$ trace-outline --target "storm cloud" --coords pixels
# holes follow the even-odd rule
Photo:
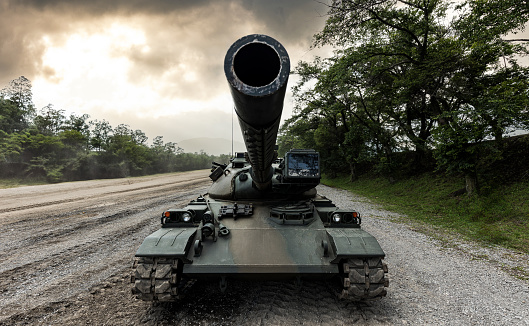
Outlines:
[[[146,53],[139,48],[117,49],[115,55],[126,56],[135,64],[130,73],[130,79],[139,82],[159,77],[173,68],[190,64],[202,81],[219,82],[223,77],[213,76],[212,71],[221,65],[224,53],[234,40],[249,33],[264,33],[275,37],[288,48],[301,48],[307,51],[313,34],[322,27],[325,7],[316,2],[303,0],[293,1],[162,1],[99,0],[93,1],[29,1],[0,0],[0,86],[21,75],[31,78],[42,75],[53,79],[53,71],[42,64],[42,56],[49,43],[60,45],[70,34],[104,32],[109,24],[120,22],[135,26],[143,31],[150,51]],[[175,96],[190,95],[189,89],[184,88],[181,92],[173,90]],[[197,83],[198,95],[204,94],[203,88]],[[175,69],[174,74],[180,78],[181,71]]]
[[[245,35],[255,33],[267,34],[279,40],[289,51],[293,67],[300,59],[311,60],[310,45],[312,36],[323,27],[327,8],[319,2],[302,0],[290,1],[269,0],[265,1],[238,0],[204,1],[179,1],[159,0],[155,1],[125,0],[112,1],[100,0],[90,1],[26,0],[20,1],[0,0],[0,88],[22,75],[34,82],[34,100],[38,108],[50,103],[63,110],[90,114],[93,119],[107,119],[111,124],[126,123],[134,129],[143,129],[151,139],[161,134],[168,142],[200,136],[199,130],[210,131],[210,137],[220,137],[218,118],[229,116],[231,104],[222,66],[225,52],[235,40]],[[71,76],[77,68],[82,76]],[[164,117],[175,122],[171,125]],[[175,128],[176,121],[182,128]],[[200,125],[195,120],[199,115]]]

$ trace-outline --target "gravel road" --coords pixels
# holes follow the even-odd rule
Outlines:
[[[396,214],[382,210],[364,198],[353,195],[345,191],[319,186],[317,191],[333,200],[340,208],[352,208],[363,213],[362,227],[378,239],[387,255],[385,260],[389,267],[390,286],[388,296],[380,300],[362,303],[344,301],[337,298],[335,284],[330,282],[305,282],[300,285],[287,282],[231,282],[225,295],[219,292],[217,283],[197,283],[185,301],[177,304],[154,305],[134,299],[130,290],[130,265],[135,251],[145,237],[159,227],[159,212],[170,207],[181,207],[207,190],[209,181],[207,171],[111,180],[101,180],[16,188],[0,190],[0,325],[299,325],[529,325],[529,281],[521,279],[515,275],[529,275],[529,256],[500,248],[482,247],[462,240],[454,235],[427,230],[434,237],[418,232],[415,224],[405,222]]]

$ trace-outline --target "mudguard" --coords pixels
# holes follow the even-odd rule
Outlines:
[[[162,228],[147,237],[139,248],[136,253],[136,257],[172,257],[185,259],[190,249],[194,237],[197,231],[196,227],[189,228]]]
[[[376,239],[369,233],[359,228],[328,228],[327,232],[331,241],[331,245],[337,257],[331,263],[337,263],[341,260],[347,258],[379,257],[384,258],[385,254]]]

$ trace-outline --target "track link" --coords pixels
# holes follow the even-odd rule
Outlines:
[[[371,257],[373,258],[359,259],[349,259],[343,263],[343,269],[344,273],[343,284],[344,287],[340,297],[355,300],[367,300],[374,299],[386,296],[387,292],[386,287],[389,287],[389,280],[387,276],[388,269],[386,264],[383,262],[381,257]]]
[[[180,291],[180,278],[178,273],[181,262],[179,259],[169,258],[157,258],[141,257],[135,259],[133,267],[133,273],[131,277],[131,283],[133,283],[132,292],[139,299],[146,301],[152,301],[169,302],[176,301],[181,298]]]
[[[192,286],[193,281],[187,282],[182,281],[179,272],[181,269],[181,260],[172,258],[157,258],[141,257],[135,259],[133,267],[133,273],[131,277],[131,282],[133,283],[132,292],[137,298],[144,301],[159,302],[172,302],[180,300],[188,288]],[[349,259],[343,263],[343,289],[339,297],[354,300],[366,300],[375,299],[386,296],[389,283],[387,276],[388,271],[387,266],[380,257],[362,259]]]

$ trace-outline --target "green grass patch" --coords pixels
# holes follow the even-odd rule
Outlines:
[[[354,182],[350,182],[346,176],[333,179],[323,177],[322,183],[331,186],[346,189],[369,198],[374,202],[382,205],[385,209],[407,215],[409,218],[457,232],[470,239],[489,244],[495,244],[529,253],[529,182],[520,182],[508,185],[499,185],[484,187],[482,193],[479,197],[468,197],[464,194],[459,196],[453,196],[454,192],[465,187],[463,178],[448,177],[431,173],[418,176],[392,183],[386,179],[379,177],[365,176]]]
[[[23,186],[41,185],[48,184],[52,184],[44,178],[40,177],[41,178],[0,178],[0,189],[11,188]],[[133,179],[146,178],[154,176],[171,175],[179,174],[188,172],[192,172],[191,171],[183,171],[153,174],[141,176],[132,176],[121,178],[112,178],[115,179]],[[205,169],[205,175],[209,174],[209,169]],[[88,181],[90,180],[77,180],[70,182]],[[90,179],[93,180],[105,180],[103,179]]]
[[[38,179],[16,178],[3,178],[1,179],[0,180],[0,189],[11,188],[23,186],[40,185],[49,183],[46,180],[42,179]]]

